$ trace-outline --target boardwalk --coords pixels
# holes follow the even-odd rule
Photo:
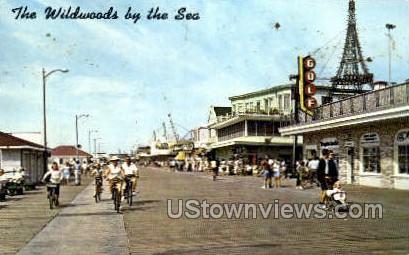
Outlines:
[[[239,202],[268,203],[278,199],[282,203],[310,203],[316,201],[319,189],[311,189],[302,191],[294,189],[294,180],[284,182],[285,187],[278,190],[261,190],[262,179],[253,177],[225,176],[215,182],[207,175],[195,173],[176,173],[156,168],[141,168],[140,192],[132,208],[124,204],[122,214],[115,213],[107,190],[103,195],[103,202],[96,204],[92,198],[93,185],[88,186],[21,250],[19,254],[301,254],[345,254],[356,253],[407,254],[409,250],[409,192],[405,191],[379,189],[355,186],[347,186],[348,196],[352,202],[378,202],[384,205],[383,219],[285,219],[281,218],[231,219],[224,217],[220,219],[188,219],[184,217],[177,219],[170,219],[167,214],[167,200],[188,199],[206,200],[210,203],[235,203]]]

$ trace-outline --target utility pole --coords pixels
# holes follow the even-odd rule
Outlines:
[[[103,138],[95,138],[93,139],[94,143],[94,156],[96,159],[98,155],[97,150],[97,140],[101,139]]]
[[[88,145],[89,153],[92,153],[91,142],[91,135],[92,133],[96,133],[99,131],[97,130],[89,130],[88,133]]]
[[[388,54],[389,58],[388,65],[388,85],[390,86],[392,82],[391,72],[392,66],[391,62],[392,54],[392,42],[393,42],[391,34],[391,30],[395,29],[396,27],[396,25],[387,23],[385,26],[388,31],[387,37],[389,38],[388,42]]]
[[[76,150],[77,162],[79,159],[79,145],[78,124],[78,120],[82,118],[86,118],[89,117],[89,114],[82,114],[80,115],[75,115],[76,134]]]

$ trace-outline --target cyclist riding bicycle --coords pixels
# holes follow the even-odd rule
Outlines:
[[[94,176],[96,185],[100,185],[102,188],[102,179],[104,171],[101,167],[100,163],[96,163],[92,172],[91,173],[92,176]],[[94,192],[94,198],[96,195],[96,189]]]
[[[122,191],[124,187],[123,182],[125,175],[124,171],[119,163],[119,158],[115,156],[114,156],[110,159],[110,163],[109,165],[106,173],[106,177],[109,182],[110,191],[112,191],[115,184],[115,187],[121,196],[121,200],[123,200],[124,199]]]
[[[50,170],[46,173],[45,174],[42,180],[42,182],[46,182],[46,179],[48,183],[55,184],[56,186],[55,194],[57,195],[57,199],[59,197],[60,185],[61,180],[62,182],[63,176],[63,172],[59,170],[59,167],[57,162],[53,162]],[[47,194],[49,193],[51,188],[49,187],[47,187]]]
[[[138,169],[134,163],[132,163],[130,156],[126,157],[125,162],[122,166],[123,169],[125,174],[126,178],[130,178],[130,179],[132,182],[132,194],[135,195],[136,195],[137,180],[138,177],[139,179],[139,173]]]

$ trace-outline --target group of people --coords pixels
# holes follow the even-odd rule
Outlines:
[[[276,160],[270,158],[266,155],[264,160],[261,161],[261,170],[260,175],[264,177],[264,185],[261,187],[265,189],[273,188],[272,181],[274,177],[274,184],[275,188],[280,188],[281,186],[281,178],[285,175],[287,171],[287,167],[285,161]]]
[[[340,190],[341,186],[339,180],[339,176],[338,168],[337,164],[335,160],[333,151],[327,149],[323,149],[321,158],[318,157],[316,151],[312,151],[312,156],[310,160],[304,161],[299,161],[297,164],[297,188],[302,189],[304,188],[307,181],[310,181],[313,185],[317,181],[321,189],[319,201],[323,208],[330,194],[334,192],[334,189]]]
[[[169,163],[170,168],[174,170],[185,171],[200,172],[204,172],[209,171],[217,174],[218,175],[259,175],[264,170],[263,163],[263,159],[258,159],[250,160],[246,158],[237,156],[227,159],[209,159],[205,157],[194,157],[188,158],[184,161],[178,160],[171,160]],[[273,161],[280,165],[280,176],[287,176],[287,169],[286,164],[284,160],[276,160],[270,159],[266,156],[270,163]]]
[[[138,169],[130,157],[126,157],[124,163],[120,165],[120,159],[115,156],[109,160],[103,159],[100,161],[93,162],[86,164],[80,165],[78,160],[74,166],[75,176],[80,176],[82,170],[86,171],[90,171],[91,175],[95,177],[95,179],[105,178],[109,183],[110,190],[116,188],[124,200],[125,179],[129,178],[132,183],[132,191],[134,196],[136,194],[137,180],[139,177],[139,173]],[[49,183],[56,185],[56,193],[59,197],[60,189],[60,184],[64,183],[69,180],[72,170],[71,165],[67,163],[60,169],[58,162],[53,162],[50,169],[43,177],[42,182]]]

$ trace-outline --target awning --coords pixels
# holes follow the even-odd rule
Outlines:
[[[175,160],[180,160],[181,161],[185,160],[186,156],[185,152],[181,151],[179,152],[178,153],[175,158]]]

